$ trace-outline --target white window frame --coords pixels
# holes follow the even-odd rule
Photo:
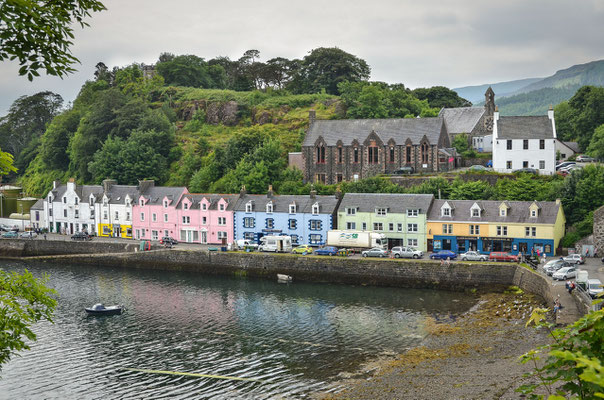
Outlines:
[[[247,202],[245,207],[246,207],[245,211],[248,213],[251,213],[253,210],[253,206],[251,202]]]
[[[152,222],[157,222],[157,215],[156,213],[152,213]]]
[[[294,204],[290,204],[289,207],[289,214],[295,214],[296,212],[296,205]]]
[[[416,233],[418,232],[418,224],[416,223],[408,223],[407,226],[407,232]]]
[[[346,229],[349,230],[356,230],[356,222],[347,222]]]
[[[374,231],[383,231],[383,223],[379,222],[374,222],[373,225]]]
[[[408,238],[407,241],[407,245],[408,247],[412,247],[417,248],[418,246],[418,239],[416,238]]]
[[[168,222],[168,214],[166,213],[164,213],[164,222]]]
[[[410,217],[418,217],[419,214],[419,210],[417,209],[407,209],[407,216]]]
[[[387,208],[376,208],[376,216],[380,217],[384,217],[387,216]]]
[[[314,215],[318,215],[319,213],[319,205],[320,204],[316,203],[314,205],[313,203],[312,210],[312,214]]]
[[[441,215],[444,216],[451,216],[451,208],[449,207],[443,207],[441,210]]]
[[[140,214],[140,220],[141,222],[145,221],[145,215],[142,211]]]
[[[271,214],[273,213],[273,204],[274,203],[270,202],[266,204],[266,213]]]

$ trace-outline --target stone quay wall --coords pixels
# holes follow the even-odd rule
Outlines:
[[[134,252],[139,246],[138,242],[128,243],[113,243],[97,241],[80,241],[42,240],[38,239],[34,240],[26,239],[0,239],[0,257],[21,257],[44,256],[58,255],[81,254],[98,254],[111,253]]]

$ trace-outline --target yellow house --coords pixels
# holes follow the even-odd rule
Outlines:
[[[428,215],[427,225],[429,250],[450,250],[459,253],[472,250],[487,254],[493,251],[504,251],[514,254],[540,251],[553,256],[565,232],[565,217],[560,201],[550,202],[455,200],[435,200]]]

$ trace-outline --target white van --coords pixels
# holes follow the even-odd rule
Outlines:
[[[587,291],[589,295],[593,298],[595,298],[600,294],[603,292],[602,282],[598,279],[588,279],[587,284]]]
[[[280,236],[268,235],[260,238],[260,245],[258,249],[259,251],[272,252],[288,252],[288,253],[292,251],[291,236]]]

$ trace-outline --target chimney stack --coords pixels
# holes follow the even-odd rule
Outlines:
[[[240,196],[244,197],[247,193],[245,185],[242,185],[240,191]]]
[[[68,190],[75,191],[75,186],[76,186],[74,178],[69,178],[67,184],[67,186]]]
[[[267,198],[272,198],[273,196],[273,189],[272,185],[269,185],[268,188],[267,194]]]
[[[311,125],[315,122],[316,118],[316,111],[314,109],[310,109],[309,112],[309,125]]]
[[[141,195],[149,189],[154,187],[154,180],[143,180],[139,182],[138,188],[140,193]]]
[[[315,190],[314,185],[311,185],[310,196],[311,199],[315,199],[316,195],[317,195],[317,191]]]
[[[112,186],[117,184],[117,181],[112,179],[106,179],[102,181],[104,192],[109,192]]]
[[[335,196],[338,200],[342,199],[343,195],[342,191],[341,190],[340,185],[337,185],[336,191],[335,192]]]
[[[59,180],[54,180],[53,183],[53,189],[56,189],[59,185],[60,187],[61,181]]]

